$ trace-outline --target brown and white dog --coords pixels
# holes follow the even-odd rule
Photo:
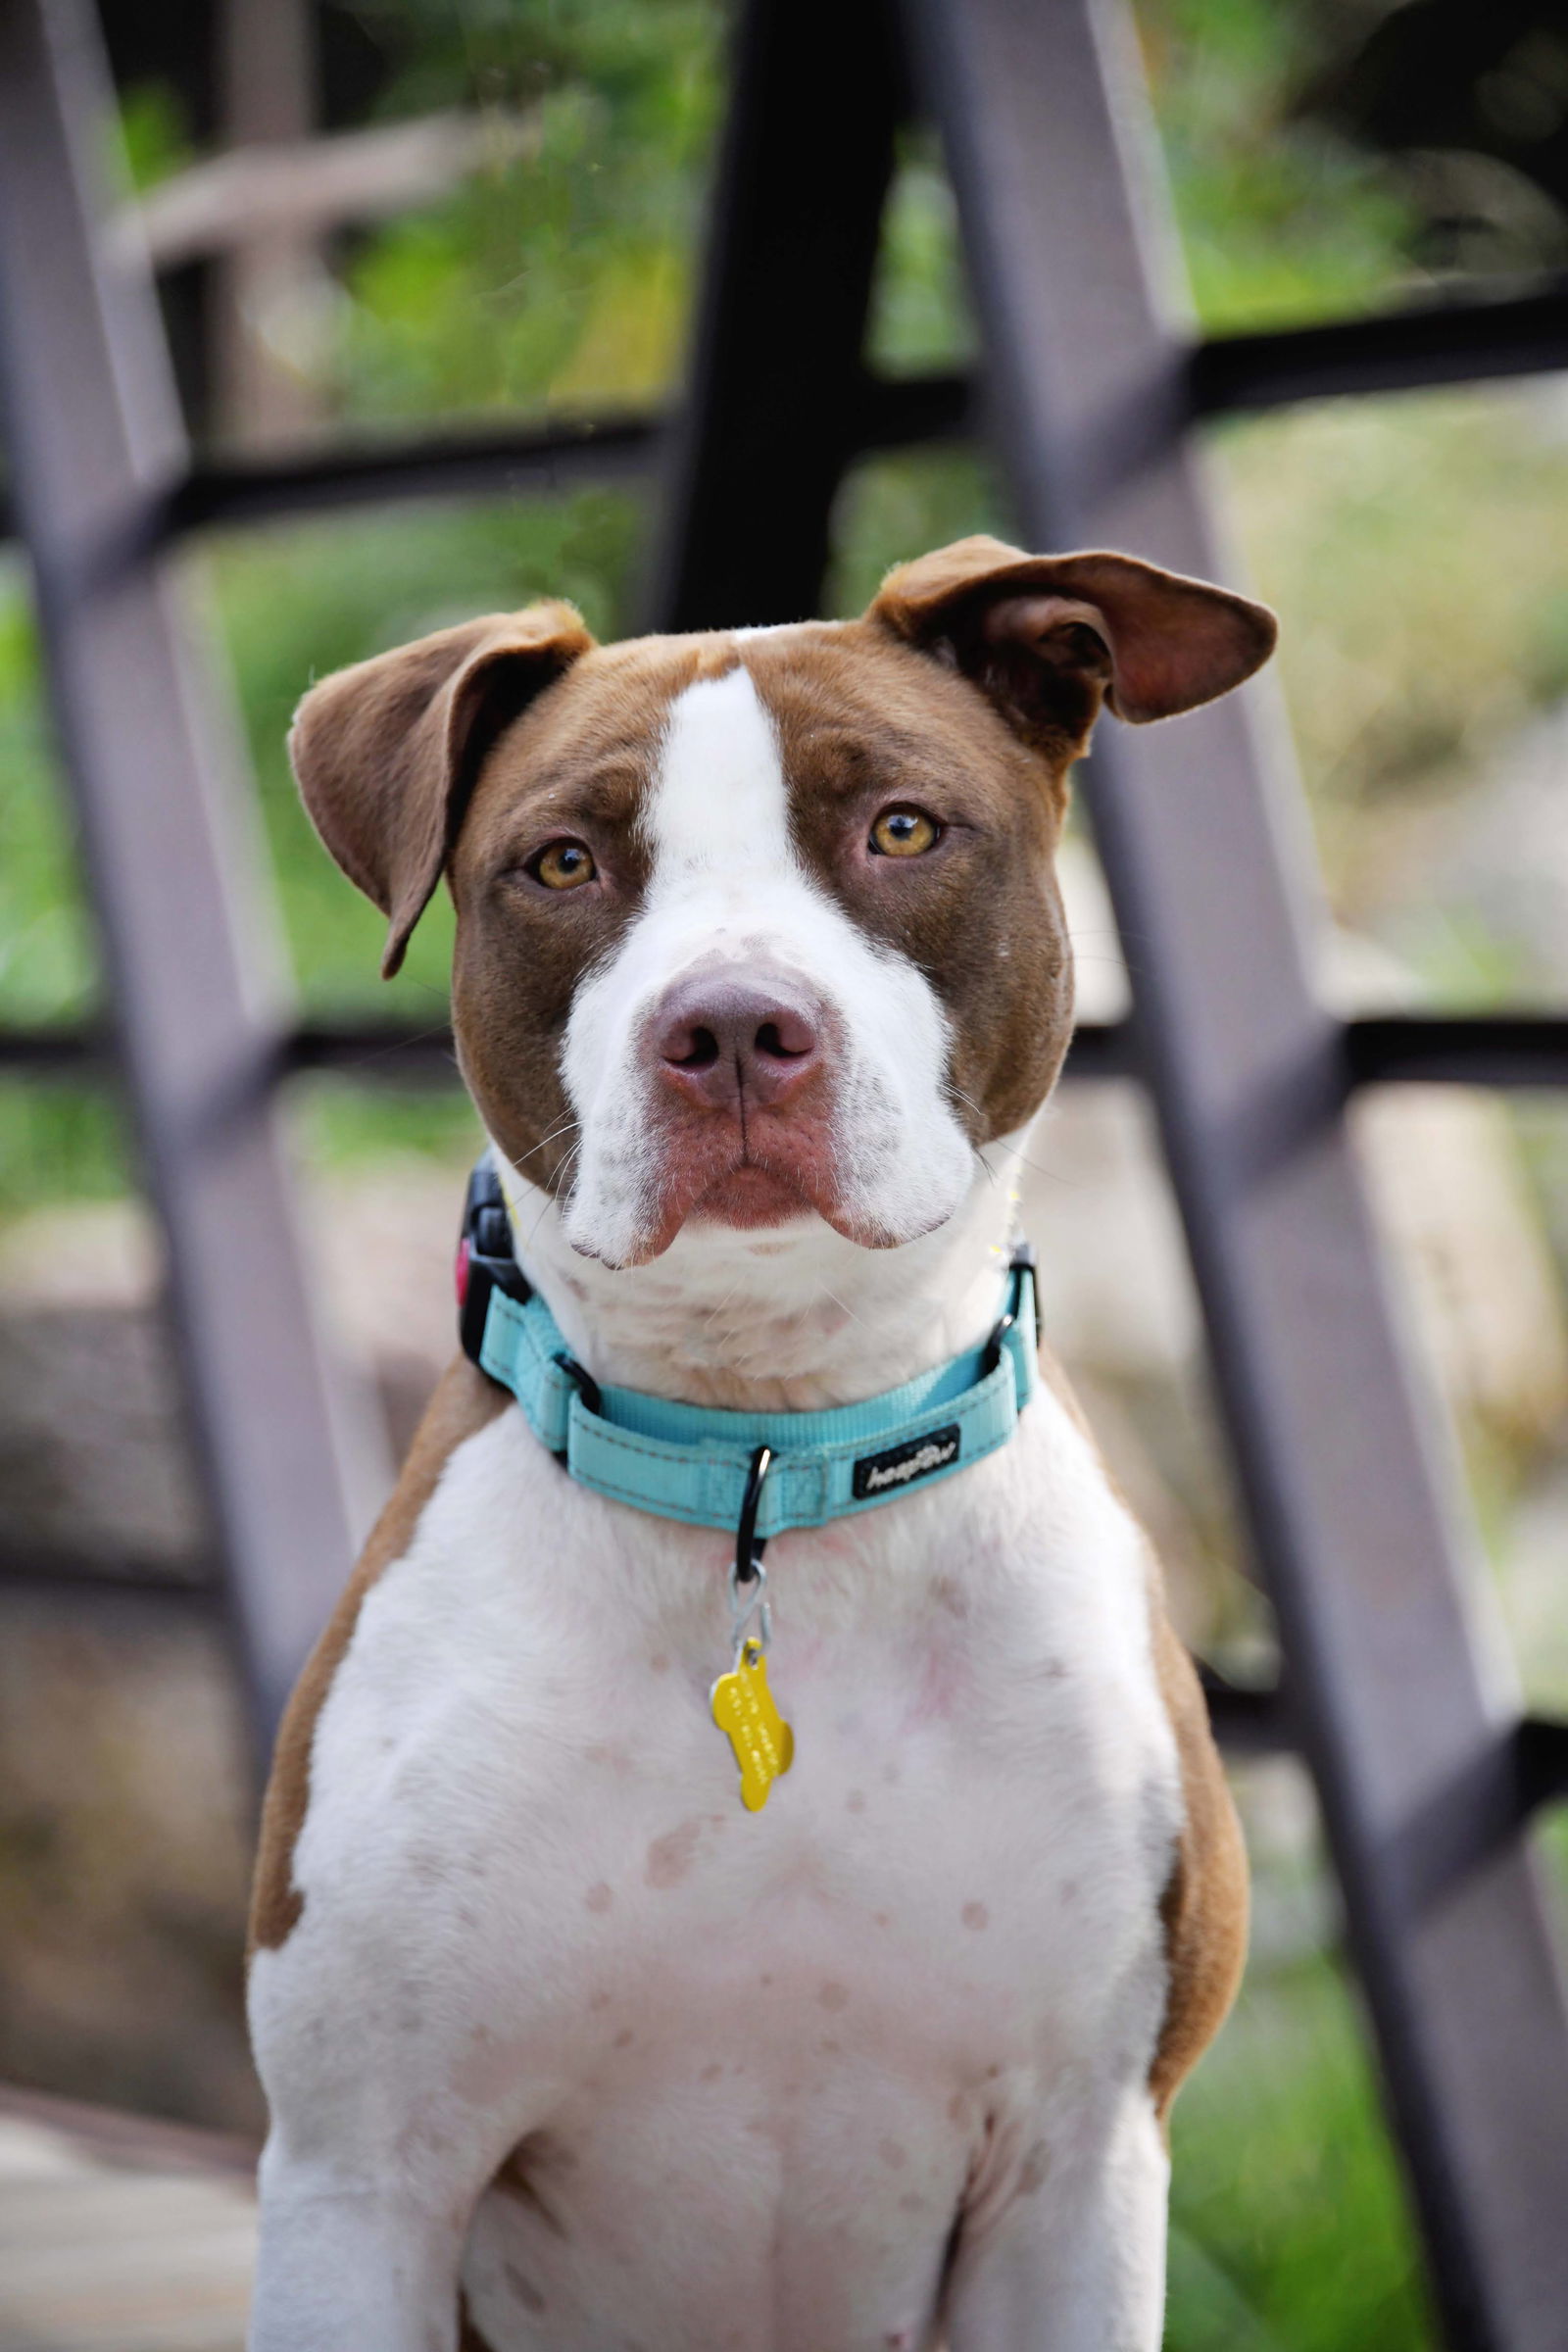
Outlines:
[[[744,1813],[708,1694],[726,1659],[728,1538],[612,1502],[567,1476],[503,1391],[461,1357],[439,1388],[399,1484],[286,1718],[266,1811],[249,1990],[255,2049],[270,2106],[252,2352],[685,2352],[1152,2351],[1161,2336],[1169,2101],[1231,2001],[1245,1946],[1246,1866],[1192,1667],[1167,1625],[1156,1569],[1054,1365],[1002,1449],[883,1508],[775,1538],[773,1685],[795,1725],[796,1765],[763,1813]],[[564,605],[474,620],[329,678],[306,696],[292,743],[302,793],[333,856],[389,915],[388,971],[444,873],[459,910],[453,1003],[461,1062],[503,1172],[520,1260],[591,1376],[663,1396],[756,1413],[839,1406],[884,1391],[980,1342],[997,1315],[1023,1141],[1060,1067],[1073,1014],[1069,951],[1053,867],[1069,774],[1102,704],[1135,723],[1178,712],[1234,687],[1268,657],[1275,629],[1262,608],[1116,554],[1037,558],[973,538],[896,571],[860,619],[597,645]]]

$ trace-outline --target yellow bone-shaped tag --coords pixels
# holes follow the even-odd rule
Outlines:
[[[711,1693],[712,1720],[728,1737],[740,1771],[742,1802],[751,1811],[764,1807],[773,1782],[791,1768],[794,1752],[793,1730],[781,1717],[768,1686],[765,1658],[760,1642],[748,1640],[741,1645],[735,1669],[717,1679]]]

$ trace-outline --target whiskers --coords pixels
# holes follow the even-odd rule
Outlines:
[[[545,1190],[540,1210],[533,1221],[518,1255],[522,1255],[531,1246],[546,1215],[569,1187],[570,1172],[581,1152],[583,1142],[579,1122],[573,1120],[556,1131],[556,1136],[565,1133],[568,1127],[578,1127],[577,1139],[564,1156],[555,1172],[554,1190]],[[512,1162],[517,1173],[523,1173],[516,1163]],[[554,1141],[553,1136],[544,1142]]]
[[[509,1158],[509,1163],[519,1176],[524,1176],[524,1181],[532,1181],[525,1173],[522,1163],[567,1133],[576,1130],[580,1139],[581,1122],[572,1115],[539,1141],[518,1158]]]
[[[864,1318],[832,1291],[818,1276],[815,1287],[845,1315],[863,1330],[870,1330],[870,1326],[866,1324]]]

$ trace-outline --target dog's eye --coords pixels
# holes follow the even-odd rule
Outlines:
[[[581,842],[567,840],[551,843],[530,861],[528,871],[548,888],[558,891],[568,891],[594,879],[597,869],[591,852]]]
[[[875,822],[869,835],[872,853],[901,858],[919,856],[930,850],[940,837],[940,826],[922,810],[906,807],[897,807],[884,811]]]

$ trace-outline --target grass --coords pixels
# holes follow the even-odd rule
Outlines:
[[[1415,2250],[1389,2143],[1379,2113],[1361,2030],[1340,1967],[1324,1954],[1312,1954],[1283,1969],[1256,1968],[1222,2036],[1178,2099],[1173,2121],[1173,2186],[1167,2352],[1423,2352],[1431,2341],[1415,2268]]]
[[[1221,2035],[1177,2098],[1172,2131],[1173,2181],[1167,2352],[1422,2352],[1432,2344],[1409,2220],[1379,2106],[1364,2026],[1338,1954],[1338,1927],[1306,1776],[1293,1760],[1241,1765],[1231,1775],[1246,1826],[1255,1895],[1252,1950],[1241,1996]]]

